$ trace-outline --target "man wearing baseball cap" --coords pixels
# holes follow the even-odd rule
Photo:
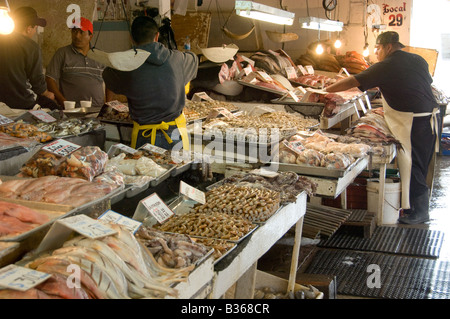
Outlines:
[[[60,105],[64,105],[64,101],[75,101],[78,108],[81,100],[92,100],[92,107],[102,107],[105,101],[105,94],[102,76],[104,65],[87,57],[88,52],[90,49],[90,42],[93,37],[93,25],[91,21],[82,16],[78,21],[74,20],[70,30],[71,31],[72,43],[57,50],[47,67],[46,79],[49,90],[55,94],[56,99]]]
[[[43,70],[41,50],[39,46],[33,39],[37,32],[38,26],[45,27],[47,23],[45,19],[38,17],[36,10],[31,7],[21,7],[12,12],[12,17],[15,23],[15,32],[9,35],[0,35],[0,65],[0,101],[12,108],[21,109],[32,109],[38,104],[43,108],[56,109],[59,107],[54,100],[54,94],[48,91]]]
[[[376,42],[376,54],[379,62],[362,72],[338,82],[324,90],[328,92],[334,92],[347,90],[356,86],[363,91],[373,88],[378,87],[383,96],[383,108],[385,120],[395,138],[400,142],[402,147],[398,149],[398,159],[402,189],[402,216],[398,219],[399,223],[412,224],[420,224],[429,221],[429,188],[427,182],[428,168],[434,154],[439,149],[438,128],[439,107],[433,94],[431,86],[433,80],[430,74],[428,64],[421,56],[401,50],[406,47],[400,42],[398,32],[388,31],[378,35]]]

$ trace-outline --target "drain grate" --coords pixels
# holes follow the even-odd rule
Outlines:
[[[449,283],[450,279],[450,263],[431,259],[402,256],[368,252],[358,252],[346,250],[339,250],[319,249],[304,273],[336,276],[337,292],[342,295],[389,299],[448,299],[450,295]],[[371,265],[377,265],[380,270],[380,288],[369,288],[374,272],[367,268]]]
[[[405,255],[435,258],[439,257],[440,252],[443,241],[444,233],[439,231],[413,228],[404,228],[384,226],[380,226],[375,229],[373,235],[369,238],[359,237],[344,233],[343,234],[337,233],[328,239],[321,242],[318,246],[320,247],[345,249],[367,251],[393,253]]]

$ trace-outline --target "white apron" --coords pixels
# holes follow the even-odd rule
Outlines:
[[[411,131],[414,117],[418,117],[431,116],[431,127],[436,137],[435,151],[439,152],[438,127],[437,115],[439,112],[439,108],[437,108],[431,113],[423,113],[403,112],[398,111],[391,108],[383,97],[382,100],[384,111],[385,120],[393,136],[401,143],[402,147],[397,153],[397,158],[400,172],[402,193],[401,200],[401,207],[404,209],[410,209],[410,187],[412,163]]]

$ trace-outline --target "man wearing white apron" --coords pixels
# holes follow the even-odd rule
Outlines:
[[[428,221],[429,191],[426,180],[429,166],[434,152],[438,151],[438,118],[439,108],[431,89],[432,78],[426,61],[418,55],[402,51],[404,45],[399,42],[398,32],[388,31],[379,35],[376,42],[376,54],[379,62],[373,65],[365,71],[340,81],[324,90],[328,92],[344,91],[357,86],[362,92],[372,88],[378,87],[383,95],[383,103],[385,119],[394,137],[401,142],[402,148],[398,150],[398,159],[402,188],[402,202],[403,214],[399,219],[399,223],[414,224],[420,224]]]

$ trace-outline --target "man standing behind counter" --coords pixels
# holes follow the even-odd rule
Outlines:
[[[132,24],[131,29],[132,38],[138,48],[151,53],[145,63],[135,70],[129,72],[121,71],[110,68],[106,68],[103,73],[106,88],[117,94],[126,95],[129,105],[130,115],[134,122],[131,146],[136,148],[148,143],[167,149],[172,149],[180,140],[180,135],[185,150],[189,149],[189,142],[187,137],[186,122],[183,112],[185,104],[185,85],[195,78],[198,70],[198,58],[194,53],[170,50],[158,42],[158,27],[155,21],[149,17],[142,16],[135,19]]]
[[[87,57],[88,52],[90,49],[90,42],[93,36],[93,24],[88,19],[81,17],[79,27],[75,27],[71,28],[72,44],[58,49],[54,55],[47,68],[46,77],[47,85],[50,91],[54,93],[56,99],[60,105],[64,105],[64,101],[75,101],[78,108],[80,106],[79,102],[85,100],[92,100],[92,107],[102,107],[105,101],[105,93],[103,85],[102,73],[104,69],[104,65]]]
[[[335,83],[324,90],[328,92],[343,91],[357,86],[363,91],[373,88],[378,87],[383,95],[383,106],[385,119],[394,137],[401,142],[402,148],[398,150],[398,158],[402,189],[402,200],[403,214],[398,221],[407,224],[418,224],[427,222],[429,218],[429,189],[427,185],[427,178],[428,168],[437,147],[438,122],[438,115],[439,107],[432,92],[431,85],[433,80],[430,74],[427,62],[418,55],[402,51],[403,45],[399,40],[398,32],[388,31],[378,35],[376,43],[376,54],[379,62],[362,72]]]
[[[45,19],[38,17],[36,10],[30,7],[20,7],[13,12],[12,16],[16,26],[14,34],[0,36],[0,101],[12,108],[19,109],[32,109],[37,103],[43,108],[56,109],[59,107],[54,100],[54,94],[48,91],[43,70],[41,49],[37,43],[31,39],[36,35],[38,26],[45,27],[47,23]]]

